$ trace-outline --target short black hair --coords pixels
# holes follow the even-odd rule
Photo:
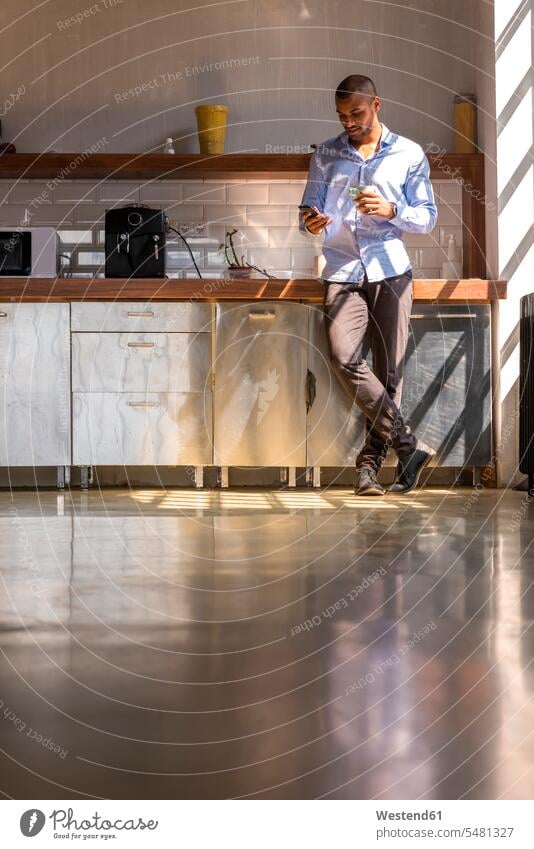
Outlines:
[[[339,85],[335,94],[336,98],[345,99],[356,93],[366,95],[373,97],[377,97],[377,91],[374,83],[372,79],[366,76],[354,74],[346,77]]]

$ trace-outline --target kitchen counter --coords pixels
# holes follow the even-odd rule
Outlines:
[[[80,468],[82,486],[88,486],[90,467],[183,466],[194,470],[195,486],[203,486],[204,467],[219,467],[221,486],[227,485],[229,467],[274,467],[288,470],[288,485],[295,486],[297,468],[310,469],[314,485],[320,485],[320,467],[352,467],[366,434],[363,414],[333,373],[322,317],[322,283],[315,279],[273,280],[175,279],[137,280],[4,278],[0,285],[0,384],[5,410],[0,466],[40,467],[57,466],[59,486],[65,485],[72,465]],[[407,419],[436,451],[435,464],[456,468],[486,466],[492,455],[491,414],[491,316],[493,299],[506,296],[506,284],[480,280],[415,280],[417,305],[412,309],[403,394]]]
[[[50,302],[126,300],[188,301],[203,302],[242,300],[274,300],[313,303],[321,303],[323,296],[323,284],[315,278],[301,279],[253,279],[189,278],[139,279],[35,278],[5,277],[0,279],[0,302]],[[434,279],[414,279],[414,300],[419,302],[470,303],[485,303],[506,298],[508,282],[473,278],[456,280]]]

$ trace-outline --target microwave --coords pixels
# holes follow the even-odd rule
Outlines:
[[[54,278],[59,275],[60,263],[60,254],[59,237],[54,227],[16,227],[14,228],[0,229],[0,276],[22,276],[47,277]]]

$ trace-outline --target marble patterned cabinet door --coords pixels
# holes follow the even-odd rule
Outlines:
[[[31,303],[13,304],[0,304],[0,466],[50,466],[71,464],[69,303]]]
[[[207,465],[212,463],[212,392],[172,393],[83,393],[73,394],[73,463],[83,465]]]
[[[72,392],[202,392],[210,389],[211,337],[210,333],[72,333]]]

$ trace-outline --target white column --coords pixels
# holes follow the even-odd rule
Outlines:
[[[495,208],[486,207],[486,223],[488,271],[493,278],[509,280],[507,300],[495,306],[493,341],[496,349],[494,362],[496,369],[494,416],[496,427],[496,455],[500,486],[513,486],[524,477],[518,472],[519,457],[518,434],[519,386],[519,300],[525,294],[534,291],[534,258],[533,237],[534,219],[533,110],[532,31],[534,0],[480,0],[481,28],[478,50],[477,88],[479,99],[479,122],[480,146],[486,157],[486,196],[495,202]]]

